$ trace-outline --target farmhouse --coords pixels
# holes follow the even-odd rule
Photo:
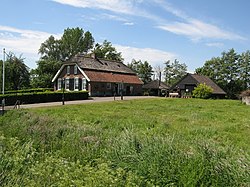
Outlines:
[[[121,62],[99,59],[93,54],[90,58],[83,55],[77,55],[68,61],[63,64],[54,77],[52,81],[54,84],[54,90],[60,90],[63,88],[68,91],[74,91],[87,90],[90,96],[104,96],[121,95],[121,91],[125,95],[142,95],[142,87],[143,83],[136,74],[129,68]]]
[[[168,93],[169,87],[169,86],[163,82],[158,80],[154,80],[150,82],[144,85],[143,85],[142,89],[143,88],[144,93],[148,93],[148,95],[152,95],[155,96],[159,95],[158,91],[159,93],[160,91],[160,95],[166,95],[167,91]]]
[[[190,74],[188,73],[179,81],[170,88],[171,92],[177,92],[179,93],[179,97],[183,97],[187,95],[191,95],[195,87],[202,83],[203,84],[205,83],[206,85],[211,87],[213,89],[212,96],[214,98],[224,98],[226,94],[217,84],[212,81],[209,77],[196,74]]]

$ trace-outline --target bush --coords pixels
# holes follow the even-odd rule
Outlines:
[[[36,93],[11,94],[8,94],[4,95],[5,101],[5,105],[15,105],[16,101],[19,100],[21,104],[31,104],[36,103],[55,102],[62,101],[63,92],[38,92]],[[65,92],[64,95],[65,101],[78,100],[83,100],[88,98],[88,92],[86,91],[80,91],[78,92]],[[2,94],[0,97],[0,100],[4,99],[3,98]]]
[[[11,94],[26,93],[30,93],[43,92],[54,91],[54,89],[52,88],[34,88],[36,89],[31,89],[17,90],[5,91],[5,94]]]
[[[203,85],[202,83],[198,85],[193,91],[193,96],[196,98],[208,99],[209,98],[212,96],[213,89],[209,86],[208,86],[204,83]]]

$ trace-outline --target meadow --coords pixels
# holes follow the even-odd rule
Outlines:
[[[250,186],[250,107],[242,104],[238,101],[228,100],[173,99],[156,98],[143,100],[117,101],[106,103],[99,103],[32,109],[24,109],[8,111],[5,115],[0,117],[0,186],[129,186]]]

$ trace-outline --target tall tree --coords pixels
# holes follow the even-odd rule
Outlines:
[[[116,48],[112,46],[111,42],[108,42],[106,39],[105,41],[104,39],[103,44],[96,43],[95,47],[93,51],[95,54],[97,58],[101,58],[109,60],[122,61],[123,61],[123,59],[121,53],[122,52],[117,52]]]
[[[240,80],[242,83],[242,87],[243,85],[242,89],[245,90],[249,89],[250,87],[250,52],[249,50],[247,51],[242,53],[239,58],[239,74]]]
[[[56,40],[54,37],[54,36],[51,35],[44,43],[42,43],[39,49],[39,53],[41,54],[41,59],[46,60],[47,60],[47,59],[60,61],[61,59],[61,53],[60,44],[60,40]]]
[[[61,64],[59,61],[47,59],[45,60],[42,59],[37,62],[37,67],[38,68],[31,70],[31,86],[34,88],[49,88],[53,87],[52,80],[52,79],[55,74],[59,69],[61,65]]]
[[[60,41],[61,42],[60,47],[62,51],[62,60],[67,60],[79,53],[85,53],[90,49],[92,48],[94,43],[94,39],[91,34],[92,33],[88,32],[84,33],[83,29],[82,29],[78,27],[76,28],[68,28],[64,30],[64,33]]]
[[[228,97],[232,99],[236,98],[239,93],[244,89],[243,87],[247,88],[248,86],[247,82],[249,79],[249,65],[247,61],[249,61],[249,53],[244,53],[241,55],[237,54],[234,49],[231,49],[227,52],[222,52],[221,57],[212,58],[212,59],[205,62],[204,66],[195,70],[197,74],[205,75],[209,77],[221,87],[226,92]],[[245,83],[244,87],[243,83]]]
[[[5,76],[5,86],[6,90],[16,90],[25,88],[29,87],[30,81],[29,76],[30,76],[29,72],[29,68],[25,65],[24,60],[25,59],[21,57],[23,56],[18,57],[13,53],[10,52],[7,56],[7,59],[5,63],[5,71],[7,76]]]
[[[148,83],[148,82],[152,81],[153,69],[151,65],[146,61],[142,62],[141,60],[136,61],[134,58],[131,63],[128,64],[128,67],[132,69],[132,70],[136,72],[139,77],[144,83]]]
[[[45,60],[49,59],[50,60],[64,61],[69,59],[75,55],[79,53],[86,53],[91,49],[93,48],[94,42],[94,38],[93,38],[91,33],[88,31],[84,33],[83,29],[82,29],[78,27],[76,28],[68,28],[64,30],[63,36],[59,39],[58,40],[53,37],[55,36],[51,36],[43,43],[42,43],[39,49],[39,53],[41,54],[41,59]]]
[[[187,67],[185,63],[180,63],[176,58],[171,64],[170,60],[166,61],[165,64],[164,72],[165,76],[165,81],[168,85],[172,85],[182,78],[187,72]]]

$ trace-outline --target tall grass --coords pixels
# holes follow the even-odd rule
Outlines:
[[[148,99],[140,100],[70,106],[13,111],[9,111],[6,115],[0,118],[0,152],[1,156],[0,169],[0,186],[7,186],[71,186],[200,186],[250,186],[250,147],[249,143],[250,131],[249,127],[250,121],[250,108],[235,101],[226,100],[168,99]]]

